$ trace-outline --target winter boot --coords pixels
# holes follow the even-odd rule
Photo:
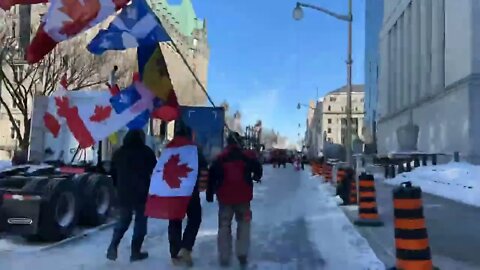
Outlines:
[[[117,252],[117,247],[113,245],[110,245],[107,251],[107,255],[106,256],[108,260],[114,261],[116,260],[118,255]]]
[[[181,266],[183,265],[183,261],[179,258],[177,257],[173,257],[175,258],[171,258],[172,264],[175,266]]]
[[[116,260],[118,255],[117,251],[122,237],[121,236],[118,232],[114,231],[114,233],[112,237],[112,240],[108,248],[106,256],[108,260],[114,261]]]
[[[131,262],[143,260],[147,259],[149,256],[148,252],[141,252],[141,247],[143,242],[143,238],[142,241],[138,240],[134,240],[132,241],[131,252],[130,260]]]
[[[184,248],[182,248],[179,253],[178,257],[189,267],[191,267],[193,266],[193,262],[191,254],[191,251],[188,250]]]
[[[238,256],[238,260],[241,267],[243,270],[246,266],[247,268],[248,263],[247,256]]]
[[[138,251],[140,252],[132,252],[132,253],[130,257],[130,261],[133,262],[147,259],[149,256],[148,252],[142,252]]]
[[[226,260],[220,260],[220,267],[223,268],[229,268],[230,266],[230,261]]]

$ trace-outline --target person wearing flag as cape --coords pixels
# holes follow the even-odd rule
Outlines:
[[[240,135],[236,132],[232,132],[227,139],[228,146],[217,158],[210,167],[209,180],[207,191],[207,201],[212,202],[215,193],[219,203],[218,223],[219,221],[218,236],[218,248],[220,264],[223,267],[228,267],[230,263],[232,251],[232,245],[231,224],[234,216],[237,223],[236,254],[241,267],[246,267],[248,262],[247,258],[250,244],[250,224],[252,216],[250,202],[253,198],[253,181],[260,182],[263,172],[262,166],[253,153],[242,149]]]
[[[145,260],[148,256],[148,252],[141,252],[141,248],[147,231],[147,218],[144,213],[150,182],[151,175],[157,161],[153,150],[145,144],[145,133],[141,130],[129,130],[124,139],[123,144],[114,154],[112,160],[111,174],[118,193],[119,215],[107,253],[107,259],[112,260],[117,260],[117,250],[121,240],[128,229],[132,219],[132,214],[135,214],[134,228],[131,245],[131,252],[130,261]]]
[[[169,246],[172,263],[177,266],[182,265],[193,266],[191,253],[197,236],[202,219],[202,212],[198,184],[201,170],[206,170],[208,165],[205,158],[197,146],[192,140],[192,130],[181,120],[176,122],[174,138],[170,141],[162,152],[153,173],[149,195],[146,207],[146,213],[149,217],[169,220],[168,232]],[[182,237],[182,221],[186,214],[187,218],[187,224]]]

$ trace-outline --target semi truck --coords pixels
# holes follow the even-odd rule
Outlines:
[[[192,129],[194,142],[199,146],[207,161],[211,162],[222,150],[225,144],[224,132],[225,124],[225,112],[223,107],[217,107],[183,106],[180,108],[182,121]]]
[[[21,235],[29,239],[32,238],[47,241],[58,241],[71,235],[78,224],[97,226],[106,222],[114,204],[114,188],[111,177],[107,174],[112,153],[121,143],[122,138],[126,130],[117,132],[118,144],[113,143],[109,140],[105,140],[85,149],[79,149],[77,142],[67,127],[65,123],[61,123],[61,131],[58,137],[54,138],[44,125],[43,118],[48,107],[48,97],[35,97],[33,106],[29,158],[31,164],[16,166],[0,172],[0,231]],[[84,102],[89,102],[101,95],[108,94],[107,91],[90,91],[69,92],[69,98],[72,104],[80,104]],[[146,141],[154,148],[154,140],[149,136]]]

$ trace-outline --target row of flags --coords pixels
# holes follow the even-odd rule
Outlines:
[[[137,48],[139,74],[135,75],[130,86],[122,90],[116,85],[109,85],[109,90],[98,95],[92,103],[75,103],[75,99],[71,99],[67,89],[66,80],[62,80],[61,87],[52,95],[47,112],[44,117],[45,124],[54,137],[58,137],[60,128],[65,123],[82,148],[86,148],[103,139],[117,140],[116,132],[125,126],[131,129],[140,128],[147,124],[150,117],[154,117],[169,121],[177,119],[179,115],[179,107],[177,99],[159,43],[172,40],[145,0],[106,0],[50,0],[50,7],[27,51],[27,62],[32,63],[38,62],[60,42],[71,38],[94,26],[120,10],[107,29],[101,30],[86,47],[92,54],[100,55],[107,51]],[[185,216],[186,210],[198,176],[198,160],[197,147],[191,141],[178,139],[172,141],[163,152],[153,172],[146,209],[146,214],[151,217],[163,219],[181,219]],[[0,7],[7,10],[14,4],[31,4],[48,2],[47,0],[0,0]]]
[[[50,0],[50,5],[48,11],[43,17],[39,28],[27,51],[27,60],[31,63],[38,62],[55,47],[57,43],[68,39],[77,35],[101,22],[111,15],[116,14],[113,20],[106,29],[101,30],[90,42],[86,48],[93,54],[100,55],[107,51],[137,48],[139,74],[133,80],[131,85],[120,91],[119,85],[109,85],[109,92],[105,92],[104,98],[100,98],[91,104],[74,105],[68,97],[66,85],[62,84],[56,94],[52,95],[49,109],[44,118],[45,124],[54,137],[58,136],[61,121],[64,121],[82,148],[86,148],[101,140],[113,135],[120,129],[126,126],[130,129],[139,129],[144,127],[151,117],[169,121],[179,118],[179,105],[168,71],[167,64],[158,43],[171,41],[170,37],[145,0],[76,0]],[[16,4],[29,4],[44,3],[48,0],[0,0],[0,8],[7,9]]]

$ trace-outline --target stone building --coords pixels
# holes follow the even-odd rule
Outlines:
[[[318,156],[323,148],[323,132],[322,128],[323,110],[323,98],[320,98],[315,105],[315,101],[311,101],[310,104],[309,113],[307,119],[307,128],[305,138],[305,145],[307,149],[307,154],[309,158],[314,158]]]
[[[346,113],[347,95],[346,93],[347,87],[345,86],[328,93],[324,98],[323,103],[322,122],[321,120],[323,134],[326,141],[338,144],[344,144],[346,135]],[[364,122],[364,85],[353,85],[352,90],[352,141],[356,137],[363,139],[363,136],[360,131],[362,130]]]
[[[310,157],[315,157],[322,153],[325,141],[337,144],[344,144],[346,135],[346,121],[347,87],[345,86],[328,93],[322,98],[318,100],[316,106],[312,108],[312,112],[307,131],[306,142],[307,150]],[[358,138],[362,140],[364,139],[361,131],[364,125],[364,85],[353,85],[352,90],[352,139]]]
[[[383,25],[380,35],[381,62],[378,111],[379,115],[377,136],[379,153],[386,153],[396,151],[416,150],[428,152],[440,152],[451,153],[458,150],[472,161],[479,161],[480,147],[480,94],[478,90],[480,85],[480,20],[480,1],[462,0],[449,1],[441,0],[385,0]]]

